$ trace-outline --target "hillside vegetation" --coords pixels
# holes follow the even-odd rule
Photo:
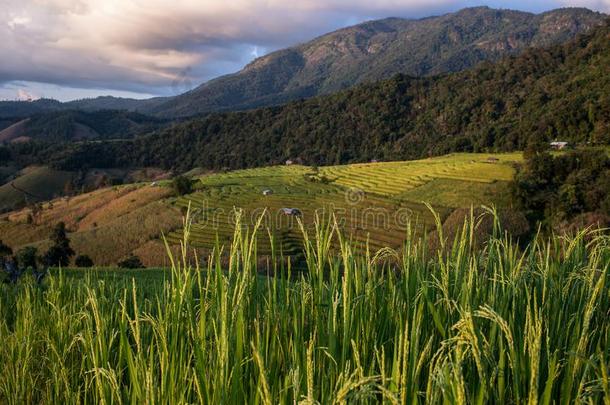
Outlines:
[[[70,110],[39,113],[30,116],[0,131],[0,142],[10,142],[32,140],[52,142],[59,142],[97,139],[128,139],[138,135],[149,133],[167,125],[165,121],[140,114],[126,111],[108,110],[89,112]]]
[[[40,203],[61,197],[71,197],[77,194],[84,193],[113,185],[124,184],[146,181],[153,181],[169,177],[171,173],[153,168],[127,169],[108,169],[86,168],[70,171],[57,170],[47,166],[28,166],[22,169],[14,165],[0,166],[0,213],[25,208],[39,207]]]
[[[363,86],[334,95],[289,104],[281,107],[261,109],[244,112],[216,114],[177,125],[153,135],[123,142],[100,142],[69,145],[37,145],[37,150],[22,154],[16,145],[7,151],[15,159],[31,159],[50,163],[60,168],[71,169],[93,164],[97,167],[154,166],[185,171],[198,167],[210,169],[239,168],[272,165],[299,158],[307,164],[330,165],[377,160],[406,160],[460,151],[507,151],[523,149],[533,140],[543,142],[558,139],[580,143],[608,144],[610,113],[610,76],[606,73],[610,62],[610,24],[567,44],[542,50],[538,49],[491,64],[484,64],[470,71],[430,78],[414,78],[399,76],[387,81]]]
[[[63,198],[42,205],[40,211],[33,212],[31,207],[6,214],[0,222],[0,239],[9,242],[14,250],[33,244],[44,251],[49,233],[58,222],[65,222],[75,250],[92,258],[97,265],[113,265],[130,254],[137,254],[147,266],[167,265],[165,251],[161,238],[162,232],[169,242],[177,245],[183,237],[181,224],[183,214],[190,208],[194,222],[191,229],[191,244],[204,255],[218,243],[227,243],[233,238],[236,209],[240,210],[244,225],[252,226],[264,212],[264,227],[274,235],[273,244],[262,231],[259,240],[259,254],[268,256],[282,252],[286,255],[301,255],[302,240],[297,218],[282,213],[283,208],[297,208],[306,227],[312,226],[316,217],[328,218],[333,214],[337,216],[341,228],[361,249],[367,244],[376,250],[386,246],[400,248],[404,240],[408,222],[418,234],[435,227],[435,218],[424,202],[430,202],[443,219],[455,208],[492,203],[503,208],[510,207],[509,182],[514,174],[514,164],[521,161],[520,154],[458,154],[422,161],[377,163],[316,168],[296,165],[260,168],[199,176],[191,194],[175,197],[169,182],[139,184],[107,188],[70,198]]]

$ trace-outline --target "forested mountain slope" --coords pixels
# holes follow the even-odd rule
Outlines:
[[[460,151],[506,151],[524,148],[530,139],[545,141],[559,139],[582,143],[608,144],[610,121],[610,25],[606,25],[567,44],[543,50],[533,49],[520,56],[508,58],[494,64],[489,63],[460,73],[428,78],[397,76],[390,80],[362,86],[333,95],[288,104],[284,106],[233,113],[220,113],[176,125],[152,135],[123,142],[85,142],[69,145],[30,144],[13,146],[2,154],[14,158],[34,158],[42,162],[52,162],[56,167],[72,169],[85,165],[96,167],[154,166],[184,170],[197,166],[213,169],[250,167],[281,163],[287,159],[302,159],[305,163],[323,165],[380,159],[387,160],[403,160]]]
[[[332,93],[358,84],[387,79],[398,73],[414,76],[426,76],[468,69],[485,60],[494,61],[504,56],[518,53],[529,47],[542,47],[567,41],[604,21],[604,15],[584,9],[560,9],[537,15],[525,12],[478,7],[466,9],[446,15],[415,20],[394,18],[368,22],[336,31],[298,46],[278,51],[255,60],[238,73],[215,79],[187,93],[148,107],[144,111],[167,116],[184,116],[222,110],[234,110],[278,104],[297,99]]]
[[[167,125],[165,120],[133,112],[112,110],[94,111],[59,110],[40,113],[22,119],[16,118],[12,120],[16,122],[0,131],[0,142],[21,142],[33,140],[60,142],[81,140],[120,139],[128,139],[138,135],[148,133]]]

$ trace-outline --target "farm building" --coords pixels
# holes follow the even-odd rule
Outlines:
[[[569,147],[569,143],[564,141],[555,141],[550,143],[551,148],[556,150],[560,150],[565,149],[568,147]]]
[[[295,158],[289,159],[285,161],[285,165],[289,166],[292,165],[303,165],[304,163],[303,159],[301,157],[297,157]]]
[[[281,211],[284,215],[293,216],[299,216],[301,215],[301,211],[299,209],[295,208],[282,208]]]
[[[262,191],[262,193],[264,196],[268,196],[273,194],[273,191],[270,189],[266,189]]]

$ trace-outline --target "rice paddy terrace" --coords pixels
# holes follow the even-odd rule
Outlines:
[[[506,205],[508,198],[508,184],[514,173],[514,164],[522,159],[520,154],[455,154],[442,157],[408,162],[385,162],[326,167],[278,166],[196,176],[195,193],[180,197],[173,197],[168,182],[133,184],[102,189],[68,199],[64,198],[43,204],[41,211],[34,214],[29,208],[6,214],[0,219],[0,238],[16,249],[30,245],[45,249],[48,236],[56,223],[63,220],[67,225],[73,245],[78,254],[87,254],[99,265],[112,265],[131,253],[138,255],[147,266],[168,266],[166,252],[161,236],[177,244],[182,237],[182,215],[190,206],[193,222],[190,238],[192,245],[205,253],[216,245],[228,245],[234,235],[236,211],[241,211],[241,223],[250,230],[263,213],[262,229],[257,234],[258,251],[261,256],[276,254],[292,255],[301,252],[301,234],[297,218],[308,228],[313,227],[316,216],[328,219],[332,214],[336,217],[344,235],[351,238],[355,245],[368,245],[372,250],[388,247],[398,248],[403,244],[408,226],[420,231],[434,227],[434,216],[423,202],[429,202],[442,218],[458,207],[486,204]],[[282,209],[294,209],[288,215]]]
[[[296,217],[284,214],[284,209],[296,209],[305,227],[312,227],[316,217],[335,215],[345,235],[349,235],[356,245],[369,245],[373,250],[385,247],[399,248],[404,240],[408,225],[420,230],[434,228],[434,215],[424,203],[430,203],[442,217],[456,207],[494,203],[502,206],[507,200],[507,183],[514,175],[514,164],[522,158],[520,154],[483,155],[477,154],[456,154],[442,157],[408,162],[393,162],[358,164],[317,168],[302,166],[284,166],[245,170],[203,177],[196,193],[177,199],[176,204],[183,209],[190,207],[195,216],[190,241],[197,247],[208,248],[217,243],[221,245],[229,243],[233,235],[236,209],[242,210],[242,224],[252,227],[264,212],[263,227],[271,231],[272,238],[265,232],[259,232],[258,247],[260,254],[269,254],[273,251],[291,254],[298,250],[301,244],[301,233]],[[170,241],[176,242],[183,236],[179,231],[169,235]]]

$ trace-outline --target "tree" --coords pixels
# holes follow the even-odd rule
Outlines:
[[[29,246],[19,250],[17,254],[17,261],[22,269],[26,269],[30,268],[36,271],[38,262],[38,255],[37,257],[38,251],[36,247]]]
[[[548,151],[548,145],[543,142],[539,137],[533,136],[529,138],[523,155],[525,160],[530,160],[539,155]]]
[[[0,241],[0,265],[4,265],[4,264],[8,258],[9,258],[13,255],[13,251],[11,247],[7,245],[1,240]]]
[[[181,175],[174,178],[172,182],[172,187],[175,193],[180,196],[192,193],[193,189],[193,184],[192,180],[184,176]]]
[[[610,216],[610,160],[605,151],[594,149],[582,149],[555,156],[546,152],[529,154],[524,166],[518,171],[512,188],[516,202],[529,218],[532,224],[541,221],[550,227],[561,228],[567,228],[573,218],[580,217],[600,217]]]
[[[118,263],[118,267],[124,269],[138,269],[143,268],[145,267],[138,256],[131,254],[130,256]]]
[[[53,244],[45,254],[44,253],[43,260],[44,264],[48,266],[66,266],[70,263],[70,259],[75,253],[70,245],[70,241],[67,236],[65,223],[61,222],[57,224],[52,233],[50,239]]]
[[[88,268],[93,267],[94,264],[92,259],[89,256],[85,255],[80,255],[76,257],[75,261],[75,265],[80,268]]]

